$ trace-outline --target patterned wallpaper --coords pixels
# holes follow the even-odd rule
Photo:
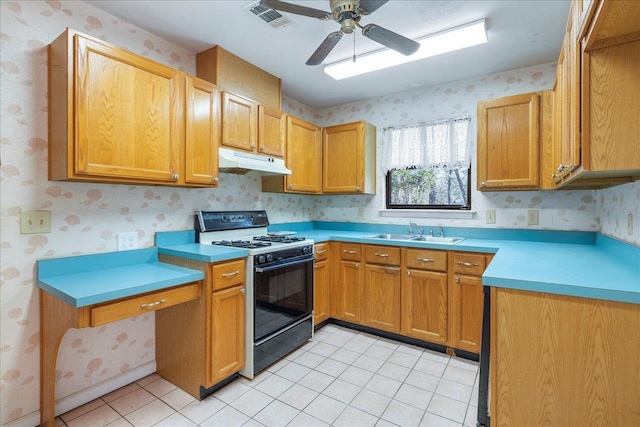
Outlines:
[[[640,231],[639,220],[640,183],[632,184],[602,191],[474,193],[471,198],[479,216],[471,220],[424,220],[412,218],[382,218],[377,214],[384,201],[382,179],[378,174],[378,196],[302,196],[261,193],[261,179],[253,173],[243,175],[222,174],[219,189],[185,189],[161,187],[57,182],[47,181],[47,85],[46,46],[69,27],[190,73],[195,72],[195,55],[82,2],[49,0],[0,3],[0,210],[0,335],[0,425],[39,411],[39,298],[35,280],[35,259],[115,251],[118,232],[136,231],[140,247],[152,246],[154,232],[192,228],[192,212],[201,209],[267,209],[273,223],[319,220],[355,221],[359,207],[364,207],[364,218],[358,221],[430,224],[484,226],[484,210],[497,209],[497,227],[522,227],[526,208],[540,209],[540,228],[595,230],[638,244]],[[465,115],[472,115],[475,135],[475,105],[477,100],[547,88],[553,83],[554,64],[518,70],[317,111],[291,99],[283,97],[283,110],[320,125],[363,119],[381,128],[389,125]],[[148,314],[92,329],[69,331],[61,344],[56,374],[58,399],[155,360],[154,315]],[[52,230],[50,234],[19,235],[19,220],[21,210],[51,210]],[[633,238],[625,236],[628,212],[633,213],[636,224]]]

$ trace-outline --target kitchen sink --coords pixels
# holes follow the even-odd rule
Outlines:
[[[414,238],[410,240],[417,241],[423,241],[431,243],[454,244],[456,244],[464,240],[464,238],[458,237],[446,237],[426,236],[419,236]]]
[[[415,241],[422,241],[430,243],[451,244],[456,244],[464,240],[464,238],[458,237],[449,237],[423,236],[419,236],[407,234],[402,234],[382,233],[378,234],[369,236],[365,236],[365,238],[378,239],[394,240]]]
[[[398,234],[380,233],[382,234],[378,234],[369,236],[365,236],[365,238],[379,239],[400,240],[411,240],[415,238],[417,236],[412,235],[402,234]]]

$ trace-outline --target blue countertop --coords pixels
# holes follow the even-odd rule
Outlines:
[[[195,230],[185,230],[187,231],[167,232],[160,232],[155,234],[155,243],[158,248],[158,253],[167,255],[171,255],[210,263],[217,262],[246,257],[249,252],[245,249],[231,247],[208,245],[202,245],[195,242]]]
[[[300,236],[312,239],[316,242],[339,241],[383,245],[487,253],[494,253],[495,257],[482,275],[483,285],[640,304],[640,248],[593,232],[582,232],[488,229],[445,228],[445,235],[465,237],[459,244],[437,244],[417,241],[387,240],[366,237],[382,232],[406,233],[406,227],[397,226],[323,222],[317,223],[283,224],[269,227],[270,231],[296,230]],[[157,233],[156,244],[162,254],[173,250],[175,255],[196,259],[208,258],[218,261],[241,250],[231,248],[224,249],[184,242],[194,242],[194,231]]]
[[[204,272],[176,266],[158,261],[158,253],[156,247],[137,250],[48,259],[37,261],[37,285],[42,289],[58,297],[74,307],[82,307],[163,289],[204,279]]]

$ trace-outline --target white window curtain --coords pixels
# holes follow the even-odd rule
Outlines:
[[[469,130],[471,118],[459,118],[405,126],[385,128],[383,134],[382,166],[384,173],[394,169],[402,169],[414,167],[419,169],[440,168],[452,168],[469,167],[471,159],[470,139]]]

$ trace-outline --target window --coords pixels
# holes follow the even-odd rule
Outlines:
[[[386,175],[387,197],[387,209],[470,209],[470,161],[469,118],[463,118],[384,129],[383,166]]]

